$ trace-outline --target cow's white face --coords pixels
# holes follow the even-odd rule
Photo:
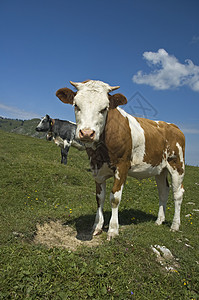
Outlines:
[[[76,133],[76,138],[86,143],[98,142],[103,131],[105,126],[108,111],[115,108],[119,105],[125,104],[127,101],[125,97],[121,94],[109,95],[109,92],[119,88],[119,86],[115,87],[108,86],[109,84],[99,81],[90,80],[82,83],[70,83],[77,88],[77,92],[74,92],[68,88],[64,88],[57,91],[56,95],[62,102],[67,103],[73,104],[75,108],[75,112],[77,128]]]
[[[50,124],[51,120],[49,116],[47,114],[46,116],[42,118],[38,125],[37,124],[36,130],[40,132],[47,132],[50,128]]]
[[[89,82],[81,85],[74,99],[75,112],[77,127],[76,133],[76,137],[80,139],[85,142],[95,142],[99,141],[100,136],[103,132],[106,120],[108,109],[109,111],[109,102],[108,93],[110,89],[109,85],[102,82],[93,81],[89,81]]]

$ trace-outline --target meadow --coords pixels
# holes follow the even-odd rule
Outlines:
[[[167,206],[166,221],[161,227],[154,224],[158,211],[158,197],[156,184],[153,178],[141,181],[128,177],[125,186],[119,210],[120,235],[109,242],[106,240],[108,224],[111,211],[109,200],[109,195],[112,185],[112,178],[107,183],[107,197],[104,209],[105,221],[104,231],[101,236],[92,239],[89,233],[93,224],[96,211],[95,186],[89,166],[89,162],[86,153],[70,148],[67,166],[61,165],[60,149],[50,142],[31,137],[0,131],[0,184],[1,188],[0,197],[0,299],[50,299],[55,300],[64,299],[140,299],[144,300],[153,299],[199,299],[199,167],[186,166],[186,174],[184,182],[185,192],[181,215],[181,226],[179,232],[169,232],[174,212],[174,205],[171,191]],[[150,247],[155,245],[164,246],[170,250],[173,255],[173,261],[165,260],[162,264]],[[53,236],[49,237],[50,241],[47,245],[45,238],[51,232],[48,226],[43,234],[43,242],[36,242],[39,228],[45,228],[46,224],[59,225],[54,227]],[[68,237],[62,238],[65,232],[69,232]],[[74,238],[70,241],[70,231]],[[70,247],[74,240],[79,241]]]

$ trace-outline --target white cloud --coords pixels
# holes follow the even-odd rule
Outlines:
[[[22,119],[22,120],[26,119],[39,118],[41,117],[37,114],[32,112],[27,112],[23,110],[21,110],[15,107],[5,105],[5,104],[0,103],[0,116],[7,118]]]
[[[193,64],[193,62],[189,59],[186,60],[184,65],[180,63],[175,56],[169,54],[163,49],[159,49],[158,52],[144,52],[143,56],[147,63],[153,70],[148,74],[144,74],[140,71],[132,78],[135,83],[140,84],[146,84],[151,86],[155,89],[159,90],[163,90],[175,88],[186,85],[190,87],[193,90],[199,92],[199,66]]]

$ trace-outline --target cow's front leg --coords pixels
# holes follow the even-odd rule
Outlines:
[[[61,163],[64,163],[65,166],[67,163],[67,159],[69,148],[70,147],[65,147],[67,148],[61,148],[61,155],[62,159],[61,157]]]
[[[110,240],[119,234],[119,229],[118,214],[118,210],[122,195],[122,194],[124,183],[126,179],[128,167],[125,168],[125,166],[121,166],[121,171],[118,167],[115,173],[115,177],[114,184],[112,191],[110,195],[110,200],[112,208],[112,213],[109,225],[108,235],[107,240]]]
[[[103,226],[104,222],[103,209],[106,192],[106,183],[105,181],[102,183],[101,184],[96,182],[96,197],[98,208],[95,219],[95,222],[93,226],[93,235],[95,236],[101,233],[102,231]]]
[[[112,212],[111,219],[109,225],[108,235],[107,240],[110,240],[119,234],[119,229],[118,214],[118,210],[121,199],[123,187],[123,185],[121,185],[119,190],[115,192],[111,192],[110,196],[110,200],[112,208]]]

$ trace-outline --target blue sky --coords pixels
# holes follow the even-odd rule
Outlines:
[[[177,124],[185,132],[187,149],[186,156],[186,164],[199,165],[199,20],[198,16],[199,8],[198,0],[107,0],[78,0],[74,1],[58,0],[8,0],[0,2],[0,25],[1,29],[0,66],[0,116],[13,118],[26,119],[44,116],[47,112],[51,117],[75,121],[73,108],[60,102],[55,95],[56,90],[65,86],[71,87],[69,81],[82,81],[88,79],[98,79],[113,85],[120,85],[118,92],[123,93],[129,101],[125,109],[135,114],[157,120],[162,120]]]

